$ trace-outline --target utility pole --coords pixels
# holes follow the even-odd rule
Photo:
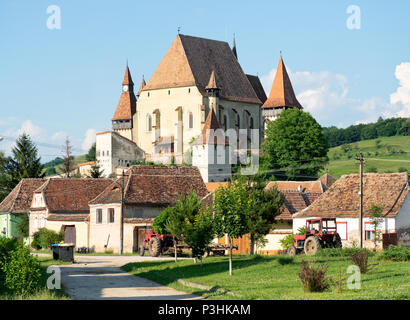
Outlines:
[[[360,198],[359,209],[360,207],[359,220],[359,230],[360,244],[360,248],[363,248],[363,165],[364,161],[362,153],[361,152],[359,158],[357,158],[355,159],[360,161],[359,165],[360,167],[360,187],[359,192]]]

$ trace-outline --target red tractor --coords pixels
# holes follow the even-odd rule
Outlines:
[[[316,253],[320,248],[342,248],[342,242],[340,236],[337,232],[337,226],[335,218],[320,218],[316,219],[310,219],[306,220],[306,224],[305,231],[303,235],[294,235],[293,240],[294,245],[288,248],[287,252],[289,256],[293,256],[303,251],[307,255],[312,255]]]

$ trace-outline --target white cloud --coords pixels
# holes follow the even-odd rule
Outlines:
[[[396,113],[401,117],[410,117],[410,62],[404,62],[397,66],[396,65],[395,75],[398,80],[400,85],[396,92],[390,95],[390,100],[391,104],[400,108],[402,108]]]
[[[34,125],[31,121],[32,120],[26,120],[22,125],[20,129],[19,129],[15,132],[15,136],[19,136],[23,134],[27,134],[28,135],[32,138],[38,138],[42,136],[43,134],[43,129],[38,126]]]
[[[410,116],[410,63],[398,65],[396,71],[396,77],[399,79],[401,86],[396,93],[391,96],[391,105],[381,97],[376,96],[364,99],[354,98],[349,95],[349,81],[347,77],[341,74],[332,73],[328,71],[310,72],[293,72],[288,69],[288,73],[296,95],[304,110],[310,112],[320,124],[326,126],[335,125],[341,127],[345,127],[355,123],[367,123],[376,121],[381,116],[385,118],[400,116]],[[266,92],[270,91],[276,70],[272,70],[269,74],[261,77],[261,81],[264,87]]]
[[[96,130],[91,128],[86,131],[85,138],[82,143],[82,149],[84,152],[88,152],[94,142],[95,142],[96,138]]]

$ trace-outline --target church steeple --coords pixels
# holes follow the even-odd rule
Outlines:
[[[304,109],[303,108],[296,97],[290,80],[286,68],[281,55],[279,62],[276,73],[268,99],[265,102],[262,106],[263,109],[288,108],[296,107],[300,109]]]
[[[237,59],[238,59],[236,45],[235,39],[235,35],[234,33],[233,42],[232,51],[234,55],[236,58]]]
[[[138,96],[136,97],[139,97],[141,92],[144,88],[146,85],[146,83],[143,75],[142,79],[139,89],[136,95]]]
[[[125,92],[129,90],[129,91],[133,92],[134,84],[132,80],[131,74],[127,62],[126,71],[125,69],[124,79],[122,83],[122,87]]]

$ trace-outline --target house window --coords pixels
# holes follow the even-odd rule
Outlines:
[[[109,221],[108,219],[109,223],[114,223],[114,208],[109,208],[108,211]]]
[[[4,217],[3,220],[3,225],[2,232],[3,234],[7,234],[7,217]]]
[[[102,222],[102,209],[97,209],[96,212],[97,217],[95,218],[97,218],[96,221],[97,224],[101,224]]]
[[[341,240],[348,240],[348,233],[347,226],[347,222],[337,222],[337,231],[341,238]]]
[[[190,87],[188,90],[188,93],[192,92],[191,91]]]
[[[189,114],[189,129],[192,129],[193,127],[193,114],[191,111]]]
[[[168,90],[168,95],[170,95],[170,90]]]
[[[369,222],[366,222],[365,225],[365,240],[374,240],[375,238],[374,226]]]

